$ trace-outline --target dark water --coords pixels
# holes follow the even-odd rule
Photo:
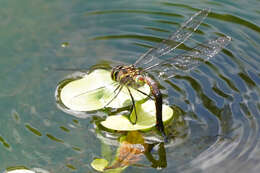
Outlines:
[[[123,0],[109,1],[27,0],[20,1],[16,0],[10,1],[5,0],[0,2],[0,33],[1,37],[0,46],[1,53],[0,66],[1,71],[0,76],[0,108],[1,112],[0,131],[0,172],[10,167],[23,166],[29,168],[41,168],[50,172],[94,172],[90,165],[94,158],[100,157],[104,148],[111,147],[111,152],[115,152],[116,147],[106,145],[98,138],[94,129],[93,118],[80,119],[69,115],[57,108],[54,96],[57,83],[72,72],[56,72],[53,68],[82,68],[87,69],[103,60],[133,63],[139,55],[178,28],[179,24],[200,9],[207,7],[212,11],[192,39],[200,41],[215,37],[221,33],[232,37],[232,43],[213,59],[190,73],[178,76],[161,84],[168,92],[168,103],[182,110],[186,128],[187,137],[177,140],[166,148],[167,158],[167,167],[160,171],[167,172],[260,172],[260,143],[259,138],[260,112],[260,90],[258,86],[260,82],[259,61],[260,52],[259,1],[253,0],[249,2],[245,1],[195,1],[188,0],[180,2],[172,1],[129,1]],[[131,166],[124,172],[155,172],[159,170],[150,167],[150,162],[144,159],[140,162],[148,167]]]

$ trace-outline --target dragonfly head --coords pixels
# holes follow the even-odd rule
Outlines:
[[[119,65],[114,67],[113,67],[111,72],[111,76],[112,80],[117,81],[119,72],[123,69],[123,65]]]
[[[116,81],[124,85],[133,86],[137,86],[135,87],[142,86],[143,86],[145,81],[143,76],[141,75],[140,74],[139,70],[132,65],[119,65],[115,67],[114,67],[111,72],[111,76],[112,80]]]

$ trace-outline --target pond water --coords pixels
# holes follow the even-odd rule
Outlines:
[[[108,112],[97,112],[86,118],[80,118],[67,114],[57,107],[55,97],[55,90],[59,82],[72,73],[71,71],[57,71],[56,68],[69,68],[88,69],[96,64],[113,62],[134,63],[138,56],[177,29],[182,22],[197,11],[204,8],[211,8],[212,11],[189,42],[208,40],[215,37],[221,33],[232,37],[232,42],[220,53],[213,59],[189,73],[181,75],[160,83],[166,92],[165,99],[167,103],[181,112],[181,121],[172,128],[176,131],[176,139],[164,147],[166,155],[166,163],[165,168],[155,168],[147,158],[140,159],[139,165],[128,166],[123,172],[155,172],[159,170],[165,172],[234,172],[239,173],[260,171],[260,128],[260,105],[259,101],[260,93],[259,85],[260,81],[260,51],[259,0],[243,1],[214,0],[208,1],[198,1],[186,0],[179,2],[168,0],[153,1],[149,0],[137,1],[117,0],[111,1],[61,0],[1,0],[0,5],[0,32],[1,38],[0,45],[0,79],[0,108],[1,112],[0,131],[0,172],[16,167],[40,168],[49,172],[95,172],[90,164],[95,158],[99,158],[106,154],[114,155],[117,149],[112,140],[101,135],[95,124],[99,118],[108,116]],[[156,158],[161,146],[155,146],[151,154]]]

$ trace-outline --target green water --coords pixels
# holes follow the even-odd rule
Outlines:
[[[260,81],[259,60],[260,53],[259,0],[245,1],[194,1],[190,0],[180,1],[156,1],[148,0],[138,1],[116,0],[112,1],[60,0],[1,0],[0,5],[0,108],[1,112],[0,129],[0,168],[1,172],[11,167],[22,166],[29,168],[41,168],[50,172],[94,172],[90,165],[93,159],[101,156],[104,148],[111,148],[111,152],[115,153],[117,147],[110,142],[105,144],[97,134],[93,121],[96,117],[108,115],[102,113],[82,119],[70,115],[62,111],[57,107],[54,94],[57,84],[72,72],[68,71],[55,71],[54,68],[82,68],[86,69],[102,61],[119,61],[125,63],[133,63],[139,55],[178,28],[179,24],[200,9],[207,7],[212,11],[193,38],[199,41],[206,40],[220,34],[232,36],[232,42],[226,49],[209,62],[190,73],[172,79],[161,83],[168,93],[167,101],[170,105],[178,107],[183,113],[186,139],[181,138],[182,134],[177,134],[177,139],[169,145],[165,146],[167,162],[164,172],[259,172],[260,154],[259,128],[260,122],[259,86]],[[158,172],[145,157],[140,163],[146,167],[130,166],[124,172]],[[179,133],[182,132],[183,125],[180,125]],[[156,146],[152,154],[157,155]]]

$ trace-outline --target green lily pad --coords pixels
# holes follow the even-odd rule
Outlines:
[[[109,164],[109,163],[106,159],[98,158],[96,159],[94,159],[91,164],[92,168],[96,170],[96,171],[108,173],[121,173],[127,166],[120,167],[116,168],[111,168],[107,169],[107,167]]]
[[[26,169],[15,169],[17,170],[13,170],[4,172],[5,173],[34,173],[36,172]]]
[[[126,87],[124,87],[115,99],[111,103],[106,105],[111,101],[118,90],[115,91],[119,84],[111,79],[111,72],[107,70],[101,69],[97,69],[79,79],[70,82],[63,87],[60,92],[60,98],[63,104],[68,108],[72,110],[79,111],[91,111],[101,109],[105,107],[117,108],[121,108],[132,104],[130,96]],[[145,99],[147,96],[131,88],[129,88],[135,100],[137,101]],[[149,86],[146,84],[138,89],[149,95],[150,91]]]
[[[105,127],[109,129],[121,131],[128,131],[143,130],[147,130],[155,126],[156,124],[156,110],[154,101],[150,100],[149,100],[142,104],[139,104],[141,103],[136,104],[136,109],[138,116],[136,124],[132,124],[127,117],[123,115],[119,115],[109,116],[106,120],[101,122],[101,124]],[[173,109],[166,105],[163,105],[163,110],[162,114],[163,122],[165,123],[171,119],[173,117],[174,113]],[[135,116],[134,111],[130,114],[130,119],[133,119]]]
[[[101,172],[105,170],[104,169],[108,166],[109,162],[105,159],[98,158],[98,159],[93,160],[91,164],[91,165],[93,168],[94,169]]]

